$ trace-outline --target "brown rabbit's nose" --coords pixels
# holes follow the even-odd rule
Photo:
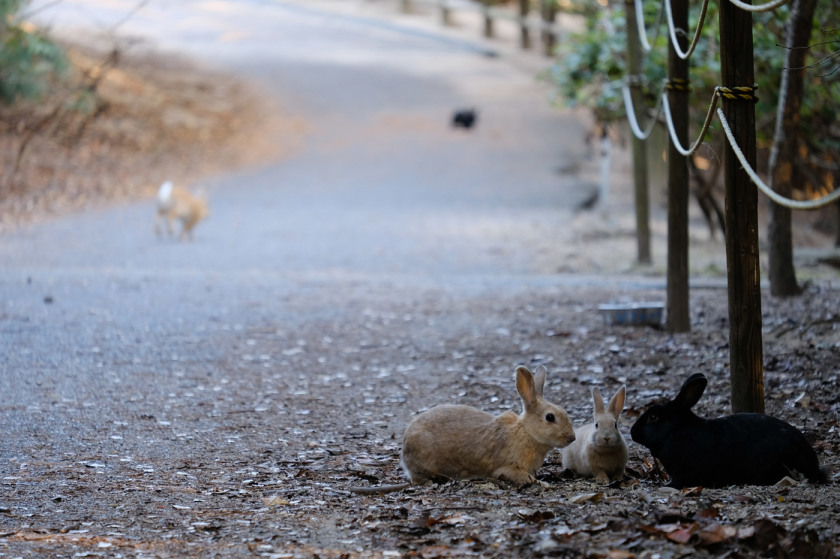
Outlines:
[[[574,433],[570,433],[572,434],[567,435],[566,439],[566,443],[569,444],[570,444],[575,441],[576,438]]]

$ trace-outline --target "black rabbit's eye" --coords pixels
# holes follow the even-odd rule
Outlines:
[[[658,422],[660,418],[656,415],[654,414],[650,414],[647,421],[649,423],[654,423]]]
[[[555,415],[552,413],[548,413],[545,417],[546,421],[553,423],[555,422]]]

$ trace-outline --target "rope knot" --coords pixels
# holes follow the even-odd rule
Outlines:
[[[758,84],[754,84],[753,86],[741,86],[731,87],[717,86],[715,90],[716,95],[731,101],[743,101],[756,103],[758,101],[758,97],[755,93],[758,88]]]
[[[681,91],[690,91],[691,89],[689,80],[684,79],[680,78],[673,78],[666,82],[666,89],[670,90]]]

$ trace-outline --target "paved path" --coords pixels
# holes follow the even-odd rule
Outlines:
[[[66,219],[5,241],[3,258],[14,268],[106,267],[121,270],[171,271],[179,267],[218,273],[269,272],[294,277],[434,279],[445,283],[448,276],[523,275],[552,273],[558,267],[549,254],[557,232],[586,191],[576,187],[578,178],[557,172],[583,158],[582,131],[579,121],[550,107],[548,95],[531,74],[512,67],[505,59],[484,57],[478,45],[369,19],[338,15],[285,2],[153,2],[121,28],[125,33],[140,34],[167,49],[183,50],[261,83],[282,100],[285,112],[308,123],[299,153],[275,165],[218,178],[209,185],[213,217],[198,228],[197,242],[189,246],[161,244],[149,235],[149,207],[144,205]],[[59,27],[79,23],[116,21],[133,2],[97,2],[89,0],[63,3],[45,12]],[[452,109],[467,106],[478,106],[481,116],[476,130],[466,134],[447,127]]]
[[[360,297],[384,308],[419,291],[474,294],[488,288],[496,295],[530,285],[555,284],[552,246],[580,195],[573,178],[556,170],[579,159],[584,151],[580,123],[548,106],[547,92],[535,83],[534,76],[484,52],[482,46],[373,20],[331,13],[284,2],[152,2],[119,29],[149,39],[164,49],[184,51],[263,84],[282,100],[285,112],[308,122],[300,150],[281,162],[207,181],[212,216],[198,227],[194,243],[157,240],[152,233],[152,202],[75,215],[5,236],[0,242],[2,309],[3,399],[36,406],[43,395],[31,390],[33,382],[57,383],[61,399],[94,390],[91,367],[115,370],[126,364],[150,363],[196,350],[212,361],[213,347],[193,348],[205,333],[241,329],[269,318],[291,324],[348,313],[350,298]],[[39,16],[64,31],[93,23],[103,29],[120,20],[135,2],[81,0],[56,4]],[[478,127],[468,134],[448,127],[453,108],[476,105],[481,113]]]

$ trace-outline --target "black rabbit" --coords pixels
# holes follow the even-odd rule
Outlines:
[[[477,110],[472,108],[470,109],[466,109],[456,110],[453,114],[451,121],[452,126],[456,128],[461,127],[465,129],[471,129],[476,124],[477,118]]]
[[[653,405],[639,417],[631,429],[632,440],[650,449],[652,455],[660,461],[671,479],[670,486],[678,488],[688,486],[721,487],[740,484],[771,485],[795,471],[805,475],[811,482],[826,482],[827,478],[825,471],[820,469],[816,453],[799,430],[780,419],[757,413],[741,413],[715,419],[705,419],[697,416],[691,410],[703,394],[707,381],[703,373],[695,373],[685,381],[676,398],[664,404]]]

